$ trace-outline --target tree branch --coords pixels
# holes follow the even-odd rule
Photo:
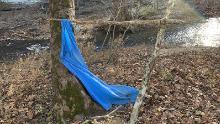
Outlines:
[[[74,19],[76,20],[70,20],[76,24],[91,24],[106,25],[114,25],[118,26],[139,25],[143,26],[144,25],[148,26],[151,25],[156,25],[171,24],[180,24],[185,23],[184,21],[176,19],[168,19],[164,18],[166,19],[162,19],[148,20],[140,20],[124,21],[114,21],[102,20],[98,20],[90,21],[92,20],[88,21],[80,20]],[[49,20],[61,21],[61,19],[51,19]]]

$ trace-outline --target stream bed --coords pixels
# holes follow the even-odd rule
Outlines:
[[[208,18],[210,19],[206,19],[206,21],[198,23],[191,24],[185,25],[182,27],[172,28],[168,29],[168,31],[166,34],[166,42],[171,43],[180,44],[183,46],[194,46],[213,47],[219,47],[220,45],[220,18]]]
[[[165,40],[166,44],[170,45],[171,46],[181,46],[185,47],[190,46],[213,47],[220,47],[220,18],[210,18],[202,22],[196,23],[170,27],[168,28],[166,33]],[[48,50],[49,48],[49,39],[45,40],[36,40],[28,41],[22,40],[14,41],[16,40],[10,41],[1,41],[0,44],[0,60],[9,59],[13,59],[19,56],[21,56],[30,53],[38,53],[44,50]],[[128,47],[135,45],[146,43],[144,44],[151,44],[155,43],[156,39],[156,35],[158,30],[153,28],[146,31],[137,32],[128,34],[126,39],[125,40],[125,46]],[[100,43],[96,44],[98,46],[102,43],[104,39],[99,40],[101,41],[95,41]]]
[[[1,61],[5,60],[5,61],[17,59],[17,58],[25,56],[30,53],[39,53],[41,52],[49,49],[49,39],[45,39],[47,40],[17,40],[1,41],[0,44],[0,59]]]
[[[207,19],[202,22],[188,24],[169,27],[167,28],[165,36],[165,41],[166,45],[173,46],[177,46],[186,47],[190,46],[209,47],[219,47],[220,45],[220,18],[210,18],[208,19]],[[131,46],[143,43],[147,44],[151,44],[156,42],[156,37],[159,30],[160,29],[155,28],[151,28],[151,29],[131,34],[127,37],[125,42],[125,46]]]

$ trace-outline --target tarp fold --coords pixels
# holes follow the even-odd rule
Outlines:
[[[121,104],[134,103],[136,99],[138,92],[138,90],[134,88],[129,86],[119,85],[110,85],[106,83],[91,72],[86,64],[84,59],[80,52],[80,49],[79,49],[75,40],[75,36],[74,36],[72,23],[68,20],[64,18],[61,22],[62,29],[61,33],[62,37],[62,44],[60,54],[60,60],[63,65],[74,75],[80,80],[82,84],[88,92],[92,99],[102,106],[105,110],[109,110],[113,104]]]

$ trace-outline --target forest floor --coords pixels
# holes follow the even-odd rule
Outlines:
[[[193,49],[195,48],[174,53],[169,53],[170,50],[162,51],[161,55],[157,60],[152,76],[148,85],[149,87],[140,112],[139,123],[187,123],[209,123],[216,124],[220,122],[220,83],[220,48],[205,48]],[[28,58],[22,59],[12,63],[5,63],[0,65],[1,70],[0,71],[1,76],[0,81],[0,123],[40,123],[44,122],[53,123],[55,122],[53,112],[53,105],[52,101],[54,93],[52,87],[50,68],[51,68],[50,57],[48,51],[37,55],[30,55]],[[94,53],[96,57],[93,62],[89,64],[90,69],[98,76],[107,82],[116,82],[120,84],[124,84],[140,88],[143,75],[145,62],[146,62],[150,52],[148,48],[144,45],[140,45],[133,47],[129,47],[120,49],[120,53],[117,54],[117,60],[111,62],[107,64],[108,57],[109,55],[107,51]],[[127,122],[129,118],[129,114],[131,110],[130,106],[123,107],[113,114],[114,118],[110,119],[103,119],[97,120],[97,122],[104,123],[112,123]],[[86,56],[85,58],[87,59],[92,56]]]
[[[48,15],[44,12],[39,9],[39,7],[32,7],[28,6],[24,8],[23,8],[20,10],[0,11],[0,43],[1,41],[10,40],[31,40],[36,39],[34,40],[44,39],[48,39],[50,38],[49,27],[49,23],[47,19]]]
[[[180,48],[162,50],[160,57],[156,60],[156,65],[151,78],[148,91],[141,109],[138,123],[209,123],[216,124],[220,123],[220,53],[220,48],[190,48],[186,49]],[[52,88],[51,73],[51,63],[50,54],[47,50],[41,53],[28,55],[26,58],[20,58],[10,62],[0,63],[0,123],[55,123],[53,108],[53,102],[54,92]],[[152,47],[145,44],[141,44],[131,47],[119,48],[120,52],[114,52],[112,61],[109,61],[109,49],[100,52],[88,51],[92,48],[84,48],[82,51],[88,63],[91,70],[99,77],[107,82],[114,83],[124,84],[140,88],[144,71],[144,66],[149,57]],[[37,8],[24,8],[24,9],[13,11],[0,11],[0,41],[17,40],[50,39],[49,30],[48,15]],[[114,118],[96,120],[100,123],[107,123],[111,124],[127,122],[130,116],[131,106],[124,106],[113,114]],[[84,14],[81,18],[86,17],[86,14],[91,14],[89,9],[85,9],[84,11],[80,11],[79,14]],[[97,11],[92,12],[96,13]]]

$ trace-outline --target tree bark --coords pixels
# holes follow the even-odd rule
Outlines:
[[[101,110],[102,109],[95,104],[90,98],[84,88],[81,84],[73,75],[69,73],[67,69],[61,64],[59,60],[59,56],[61,45],[61,28],[60,21],[56,20],[50,20],[51,40],[51,46],[52,68],[52,80],[54,84],[55,93],[56,93],[54,101],[55,103],[54,109],[56,113],[57,121],[57,123],[70,123],[75,120],[82,120],[86,115],[91,113],[94,112],[99,112],[95,109]],[[58,18],[56,19],[69,18],[74,19],[75,17],[75,8],[74,1],[70,0],[49,0],[50,8],[50,14],[51,18]]]

